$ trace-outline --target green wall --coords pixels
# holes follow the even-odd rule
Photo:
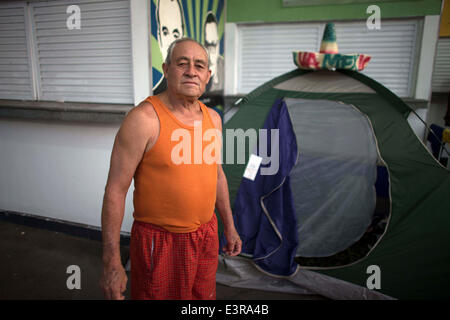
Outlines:
[[[352,19],[365,19],[370,16],[366,12],[367,7],[371,4],[375,4],[379,6],[381,11],[381,19],[385,18],[408,17],[431,15],[439,15],[441,10],[441,0],[415,0],[388,2],[382,3],[375,0],[369,3],[362,3],[334,5],[283,7],[282,0],[227,0],[227,22],[237,23],[252,22],[278,22],[301,21],[339,20]]]

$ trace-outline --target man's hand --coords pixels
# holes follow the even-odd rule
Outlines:
[[[105,298],[109,300],[124,300],[125,298],[122,293],[126,290],[127,278],[126,272],[121,263],[116,264],[105,265],[103,269],[103,274],[101,279],[100,284],[103,290]]]
[[[234,256],[238,255],[241,251],[242,247],[242,242],[237,232],[234,227],[229,230],[224,230],[225,238],[226,236],[227,244],[222,249],[226,254],[230,256]]]

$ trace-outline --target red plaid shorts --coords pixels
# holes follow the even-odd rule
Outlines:
[[[131,299],[162,299],[167,300],[182,299],[186,300],[207,299],[216,299],[216,274],[218,263],[218,252],[219,246],[216,215],[214,213],[211,221],[200,226],[196,231],[188,233],[172,233],[151,224],[135,220],[132,227],[130,245],[131,281]]]

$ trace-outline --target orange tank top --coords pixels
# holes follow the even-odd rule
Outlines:
[[[184,124],[173,115],[157,96],[152,96],[145,99],[153,105],[159,119],[160,127],[159,135],[153,147],[145,153],[135,173],[134,180],[135,187],[133,200],[134,206],[133,216],[137,220],[150,223],[175,233],[183,233],[195,231],[200,225],[209,222],[214,212],[217,183],[217,161],[211,163],[210,159],[203,159],[202,155],[211,148],[210,142],[199,139],[209,129],[215,129],[206,106],[199,102],[203,116],[200,128],[200,121],[195,127]]]

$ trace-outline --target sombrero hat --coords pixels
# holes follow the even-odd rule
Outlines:
[[[324,32],[319,53],[315,52],[307,52],[303,51],[293,52],[294,62],[299,68],[313,70],[326,69],[330,70],[343,69],[359,71],[363,70],[366,66],[371,58],[370,56],[363,54],[342,54],[338,53],[334,23],[327,23]]]

